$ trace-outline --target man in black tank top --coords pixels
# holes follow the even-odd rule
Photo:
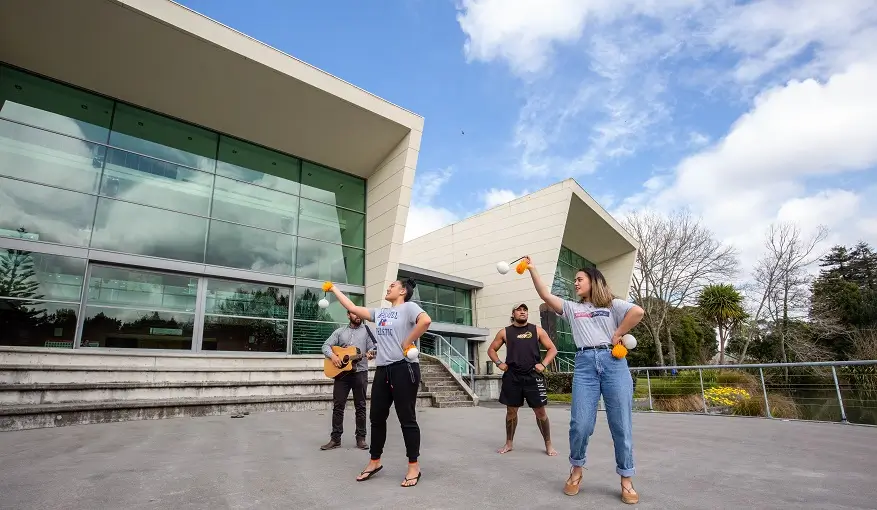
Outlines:
[[[528,322],[528,306],[522,303],[514,308],[512,312],[511,325],[499,331],[487,351],[488,355],[503,373],[502,384],[499,401],[507,406],[506,423],[506,444],[497,451],[502,454],[513,451],[513,440],[518,420],[518,410],[526,400],[528,406],[534,410],[538,427],[545,441],[546,453],[550,456],[558,455],[551,443],[549,422],[545,407],[548,403],[546,382],[542,373],[557,354],[557,349],[544,329]],[[504,344],[506,345],[506,362],[499,361],[496,351]],[[540,343],[547,350],[545,360],[540,360]]]

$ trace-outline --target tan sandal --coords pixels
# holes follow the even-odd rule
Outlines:
[[[564,490],[564,494],[570,496],[574,496],[578,494],[580,484],[583,478],[583,473],[577,479],[570,483],[570,478],[568,478],[565,484]],[[570,470],[570,476],[572,476],[573,467]]]
[[[621,498],[624,503],[629,504],[637,504],[639,501],[639,497],[633,486],[632,482],[629,489],[622,484],[622,489]]]

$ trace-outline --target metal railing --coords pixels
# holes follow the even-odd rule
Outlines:
[[[438,358],[446,362],[449,368],[462,376],[468,373],[469,379],[469,386],[472,391],[475,391],[475,382],[476,367],[452,345],[450,341],[437,333],[427,332],[422,336],[432,339],[435,343],[434,347],[435,351],[433,355]]]
[[[830,362],[703,365],[655,367],[629,367],[634,380],[634,410],[645,411],[729,415],[832,422],[866,425],[877,425],[877,360],[831,361]],[[567,372],[566,365],[559,364],[560,371]]]

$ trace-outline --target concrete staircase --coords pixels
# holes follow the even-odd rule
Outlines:
[[[0,431],[134,420],[202,416],[223,414],[332,409],[332,381],[323,375],[323,356],[260,356],[227,354],[175,354],[105,350],[35,349],[15,347],[0,347]],[[418,396],[417,406],[433,406],[435,396],[424,387]],[[427,367],[432,382],[440,374],[438,362],[435,373]],[[448,390],[444,394],[459,398],[455,392]],[[445,403],[449,397],[439,397],[439,403]],[[352,395],[347,404],[352,409]]]
[[[421,355],[421,391],[432,395],[433,407],[443,408],[458,407],[469,407],[477,405],[478,401],[477,397],[468,387],[457,374],[453,373],[448,367],[437,358],[426,355]]]

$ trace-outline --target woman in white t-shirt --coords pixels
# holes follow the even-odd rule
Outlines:
[[[640,322],[644,314],[643,308],[614,297],[602,273],[595,268],[580,269],[576,274],[574,285],[577,301],[565,300],[552,294],[542,280],[531,259],[526,257],[532,280],[541,299],[569,323],[577,350],[573,379],[570,431],[570,457],[571,469],[564,491],[568,495],[577,495],[582,478],[588,442],[594,430],[599,399],[602,394],[605,405],[608,424],[614,444],[617,472],[621,477],[621,500],[632,505],[640,501],[633,487],[631,478],[635,473],[632,449],[632,412],[633,384],[626,358],[616,359],[611,353],[612,347],[621,342],[621,338]]]
[[[369,308],[357,306],[336,287],[327,282],[324,288],[328,286],[345,309],[361,318],[375,323],[376,343],[376,370],[372,383],[370,409],[371,441],[369,463],[356,479],[364,482],[382,469],[381,457],[385,444],[390,407],[394,406],[400,423],[408,459],[408,469],[402,487],[414,487],[421,478],[419,459],[421,437],[415,409],[421,374],[418,359],[411,360],[404,354],[429,327],[431,319],[417,303],[411,301],[416,285],[412,279],[394,281],[389,285],[384,299],[392,305],[388,308]]]

